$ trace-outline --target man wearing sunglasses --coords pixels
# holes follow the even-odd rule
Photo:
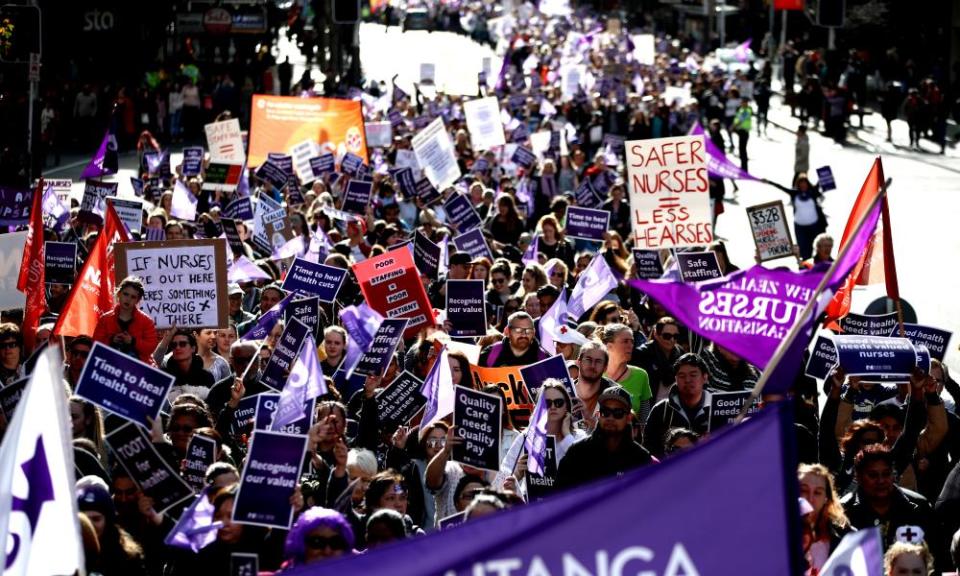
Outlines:
[[[73,389],[78,382],[79,378],[92,347],[92,339],[84,335],[80,335],[73,339],[68,348],[65,360],[66,368],[65,375],[68,382]]]
[[[654,326],[652,338],[634,350],[632,364],[641,368],[647,372],[652,393],[655,402],[666,398],[670,388],[674,382],[674,375],[673,366],[683,353],[677,344],[680,333],[679,326],[674,318],[666,316],[659,319]]]
[[[694,353],[686,353],[674,364],[674,369],[676,384],[670,389],[668,397],[656,403],[649,414],[644,432],[643,444],[653,454],[658,457],[663,456],[665,435],[672,429],[685,428],[702,435],[708,433],[711,393],[705,389],[709,380],[707,365],[701,357]]]
[[[510,315],[508,319],[504,338],[501,342],[488,346],[482,350],[479,359],[479,365],[486,367],[525,366],[546,359],[547,355],[542,350],[536,337],[536,333],[533,319],[527,312],[519,311]]]
[[[632,427],[631,395],[621,386],[615,385],[603,391],[598,398],[599,408],[599,423],[591,435],[571,446],[559,464],[557,484],[559,488],[567,488],[584,484],[603,478],[622,474],[629,470],[649,464],[656,461],[646,449],[633,440]]]

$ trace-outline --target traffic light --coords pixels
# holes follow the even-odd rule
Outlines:
[[[0,7],[0,61],[11,63],[29,63],[31,53],[40,53],[40,15],[39,8],[34,6],[15,5],[7,4]]]
[[[818,0],[816,7],[816,21],[817,25],[825,27],[843,27],[845,19],[845,0]]]
[[[359,22],[361,10],[360,5],[360,0],[331,0],[333,4],[333,22],[340,24],[354,24]]]

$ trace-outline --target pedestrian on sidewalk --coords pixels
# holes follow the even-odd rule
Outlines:
[[[818,235],[825,232],[827,227],[827,220],[820,204],[822,196],[818,186],[810,183],[806,173],[800,173],[794,181],[793,187],[789,188],[772,181],[764,179],[762,181],[775,187],[786,193],[790,196],[793,213],[795,237],[799,248],[801,261],[811,258],[813,253],[815,240]]]
[[[768,114],[770,105],[771,89],[769,81],[764,81],[758,83],[753,96],[757,106],[757,135],[766,137],[768,125]]]
[[[809,153],[810,149],[809,138],[807,134],[807,126],[801,122],[796,133],[795,153],[794,172],[793,179],[796,180],[801,173],[807,173],[809,170]]]
[[[753,112],[748,98],[743,97],[740,102],[740,105],[736,111],[732,126],[738,137],[740,163],[741,167],[745,172],[748,171],[748,165],[747,144],[753,120]]]
[[[902,93],[902,86],[900,82],[894,81],[888,81],[881,96],[881,114],[885,120],[887,131],[887,142],[892,142],[892,121],[897,119],[899,111],[901,107]]]
[[[925,104],[917,88],[910,88],[906,99],[903,104],[903,114],[908,124],[909,134],[909,144],[910,148],[919,148],[919,144],[922,128],[923,111]]]

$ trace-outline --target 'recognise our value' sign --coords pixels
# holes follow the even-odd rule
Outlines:
[[[629,141],[625,142],[629,197],[636,248],[647,250],[664,248],[706,245],[713,241],[712,215],[710,206],[706,151],[702,135]]]

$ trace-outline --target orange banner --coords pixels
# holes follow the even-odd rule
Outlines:
[[[470,369],[475,389],[480,389],[484,386],[490,384],[497,385],[505,395],[507,408],[510,412],[515,424],[519,426],[525,426],[529,420],[533,407],[520,370],[523,366],[488,368],[470,364]]]
[[[254,95],[252,100],[248,163],[248,167],[255,168],[265,161],[269,152],[289,154],[294,146],[305,141],[317,142],[321,147],[329,148],[339,155],[349,152],[356,154],[368,161],[361,107],[360,101],[326,98],[308,98],[262,95]]]

